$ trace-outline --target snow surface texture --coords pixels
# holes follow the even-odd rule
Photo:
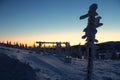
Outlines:
[[[36,74],[32,68],[33,67],[31,67],[27,64],[20,62],[19,60],[13,59],[9,57],[2,52],[0,50],[0,80],[36,80],[35,77],[36,79]]]
[[[13,48],[1,47],[0,45],[0,51],[4,51],[5,55],[6,54],[12,58],[14,58],[19,60],[24,63],[29,63],[32,68],[36,71],[36,80],[84,80],[86,78],[86,74],[87,60],[77,59],[72,59],[72,63],[71,64],[65,63],[64,62],[64,58],[57,56],[45,54],[37,54],[34,52],[31,53],[31,51],[18,49]],[[93,80],[120,80],[120,61],[118,60],[97,60],[95,61],[94,62],[94,68],[93,72],[94,70]]]

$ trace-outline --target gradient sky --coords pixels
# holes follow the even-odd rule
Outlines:
[[[67,41],[71,43],[71,45],[75,45],[80,43],[83,44],[85,43],[85,40],[81,39],[81,36],[84,35],[83,29],[86,27],[87,23],[87,19],[83,20],[79,20],[79,17],[82,15],[86,14],[90,5],[93,3],[97,3],[98,4],[98,8],[97,11],[100,16],[102,16],[101,23],[105,24],[101,27],[97,29],[98,31],[97,35],[96,33],[96,38],[100,41],[98,42],[115,41],[120,41],[120,0],[0,0],[0,41],[4,41],[4,42],[8,41],[26,43],[30,45],[37,41]]]

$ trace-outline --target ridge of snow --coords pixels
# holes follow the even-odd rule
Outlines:
[[[36,54],[35,52],[31,53],[28,53],[31,51],[27,50],[24,50],[12,48],[9,48],[0,46],[0,51],[4,52],[6,54],[12,58],[15,58],[19,60],[24,63],[29,63],[31,67],[35,70],[37,75],[36,78],[38,80],[58,80],[56,79],[61,80],[84,80],[84,79],[86,75],[87,60],[77,59],[72,59],[72,63],[70,64],[65,63],[59,59],[60,58],[52,55]],[[114,60],[97,60],[95,61],[94,62],[94,73],[93,80],[120,80],[120,61]]]

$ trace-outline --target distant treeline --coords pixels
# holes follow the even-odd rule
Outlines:
[[[25,49],[32,48],[27,45],[28,44],[17,43],[19,42],[14,42],[14,43],[13,45],[11,41],[7,41],[6,43],[4,42],[0,42],[0,45],[3,46],[16,48]]]
[[[110,42],[106,42],[97,44],[97,45],[99,48],[97,49],[102,50],[116,50],[120,51],[120,41],[115,41],[117,42],[111,41]]]
[[[71,46],[67,48],[63,47],[65,48],[60,47],[59,49],[54,47],[55,48],[42,48],[35,46],[35,45],[34,43],[32,47],[28,47],[27,44],[22,44],[17,42],[13,44],[10,43],[12,42],[8,42],[6,43],[0,42],[0,45],[8,47],[23,49],[27,49],[28,51],[28,49],[34,51],[39,54],[42,53],[46,53],[59,55],[60,52],[60,55],[71,55],[69,56],[75,57],[82,58],[83,55],[85,59],[86,59],[88,55],[87,54],[86,46],[84,45],[79,45]],[[111,42],[107,42],[96,44],[96,47],[97,45],[96,50],[95,57],[99,59],[120,59],[120,41],[115,41],[117,42],[109,41]]]

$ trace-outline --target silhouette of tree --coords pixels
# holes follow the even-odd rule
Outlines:
[[[97,29],[95,29],[103,25],[104,24],[100,23],[100,21],[101,17],[97,15],[99,14],[96,12],[96,11],[98,7],[99,6],[95,3],[91,5],[90,6],[87,14],[81,16],[80,19],[80,20],[83,19],[88,18],[88,22],[87,27],[82,31],[85,32],[85,35],[82,36],[83,39],[86,39],[87,43],[86,44],[88,56],[88,62],[87,71],[87,75],[86,80],[92,80],[93,68],[93,60],[95,52],[95,47],[94,42],[98,42],[97,38],[96,40],[95,38],[96,32],[97,34]]]

